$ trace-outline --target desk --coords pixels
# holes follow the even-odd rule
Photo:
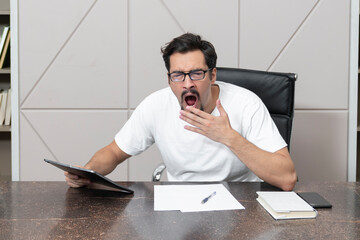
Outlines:
[[[154,197],[153,190],[155,184],[168,184],[170,183],[130,182],[120,183],[136,191],[134,195],[127,195],[99,190],[83,188],[77,189],[68,188],[64,182],[0,182],[0,239],[132,239],[300,239],[359,239],[360,233],[360,183],[331,182],[311,184],[304,184],[298,183],[294,190],[298,192],[303,191],[316,191],[333,204],[333,209],[320,209],[317,219],[308,219],[275,221],[256,201],[256,191],[274,190],[265,183],[224,183],[235,197],[246,209],[242,210],[190,213],[183,213],[179,211],[153,212]]]

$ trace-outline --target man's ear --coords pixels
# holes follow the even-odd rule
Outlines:
[[[216,80],[216,76],[217,70],[216,68],[213,68],[211,72],[211,83],[214,84]]]
[[[170,78],[168,74],[166,74],[166,76],[168,80],[168,84],[170,85]]]

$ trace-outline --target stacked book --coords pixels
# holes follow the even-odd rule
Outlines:
[[[11,89],[6,89],[8,90],[0,90],[0,126],[5,125],[10,125],[11,123]]]
[[[8,26],[0,25],[0,67],[1,68],[9,67],[10,65],[10,27]]]
[[[275,220],[288,219],[311,218],[316,218],[317,214],[317,211],[303,199],[294,192],[293,191],[289,192],[271,191],[257,191],[258,196],[257,200]]]
[[[0,25],[0,69],[8,67],[10,67],[10,27],[7,25]],[[0,89],[0,127],[7,125],[9,126],[11,123],[11,90],[10,88],[8,89]]]

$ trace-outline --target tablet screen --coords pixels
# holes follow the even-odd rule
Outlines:
[[[53,165],[63,170],[81,177],[87,178],[91,180],[91,182],[100,184],[121,190],[122,192],[132,194],[133,190],[127,188],[122,186],[103,176],[95,171],[77,167],[62,163],[46,159],[44,159],[44,161]]]

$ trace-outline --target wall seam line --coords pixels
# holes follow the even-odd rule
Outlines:
[[[302,28],[312,14],[318,6],[321,1],[322,0],[318,0],[314,5],[306,16],[300,24],[296,29],[289,39],[274,59],[266,70],[267,71],[271,71],[274,66],[278,61],[285,51],[290,44],[298,33]]]
[[[28,92],[26,96],[20,104],[20,108],[22,109],[22,107],[33,92],[34,90],[41,81],[50,68],[63,50],[75,33],[91,11],[97,2],[97,0],[94,0],[94,2],[90,7],[83,17],[79,22],[75,28],[71,33],[67,39],[65,41],[48,65],[40,76],[39,78],[31,88],[29,92]]]

